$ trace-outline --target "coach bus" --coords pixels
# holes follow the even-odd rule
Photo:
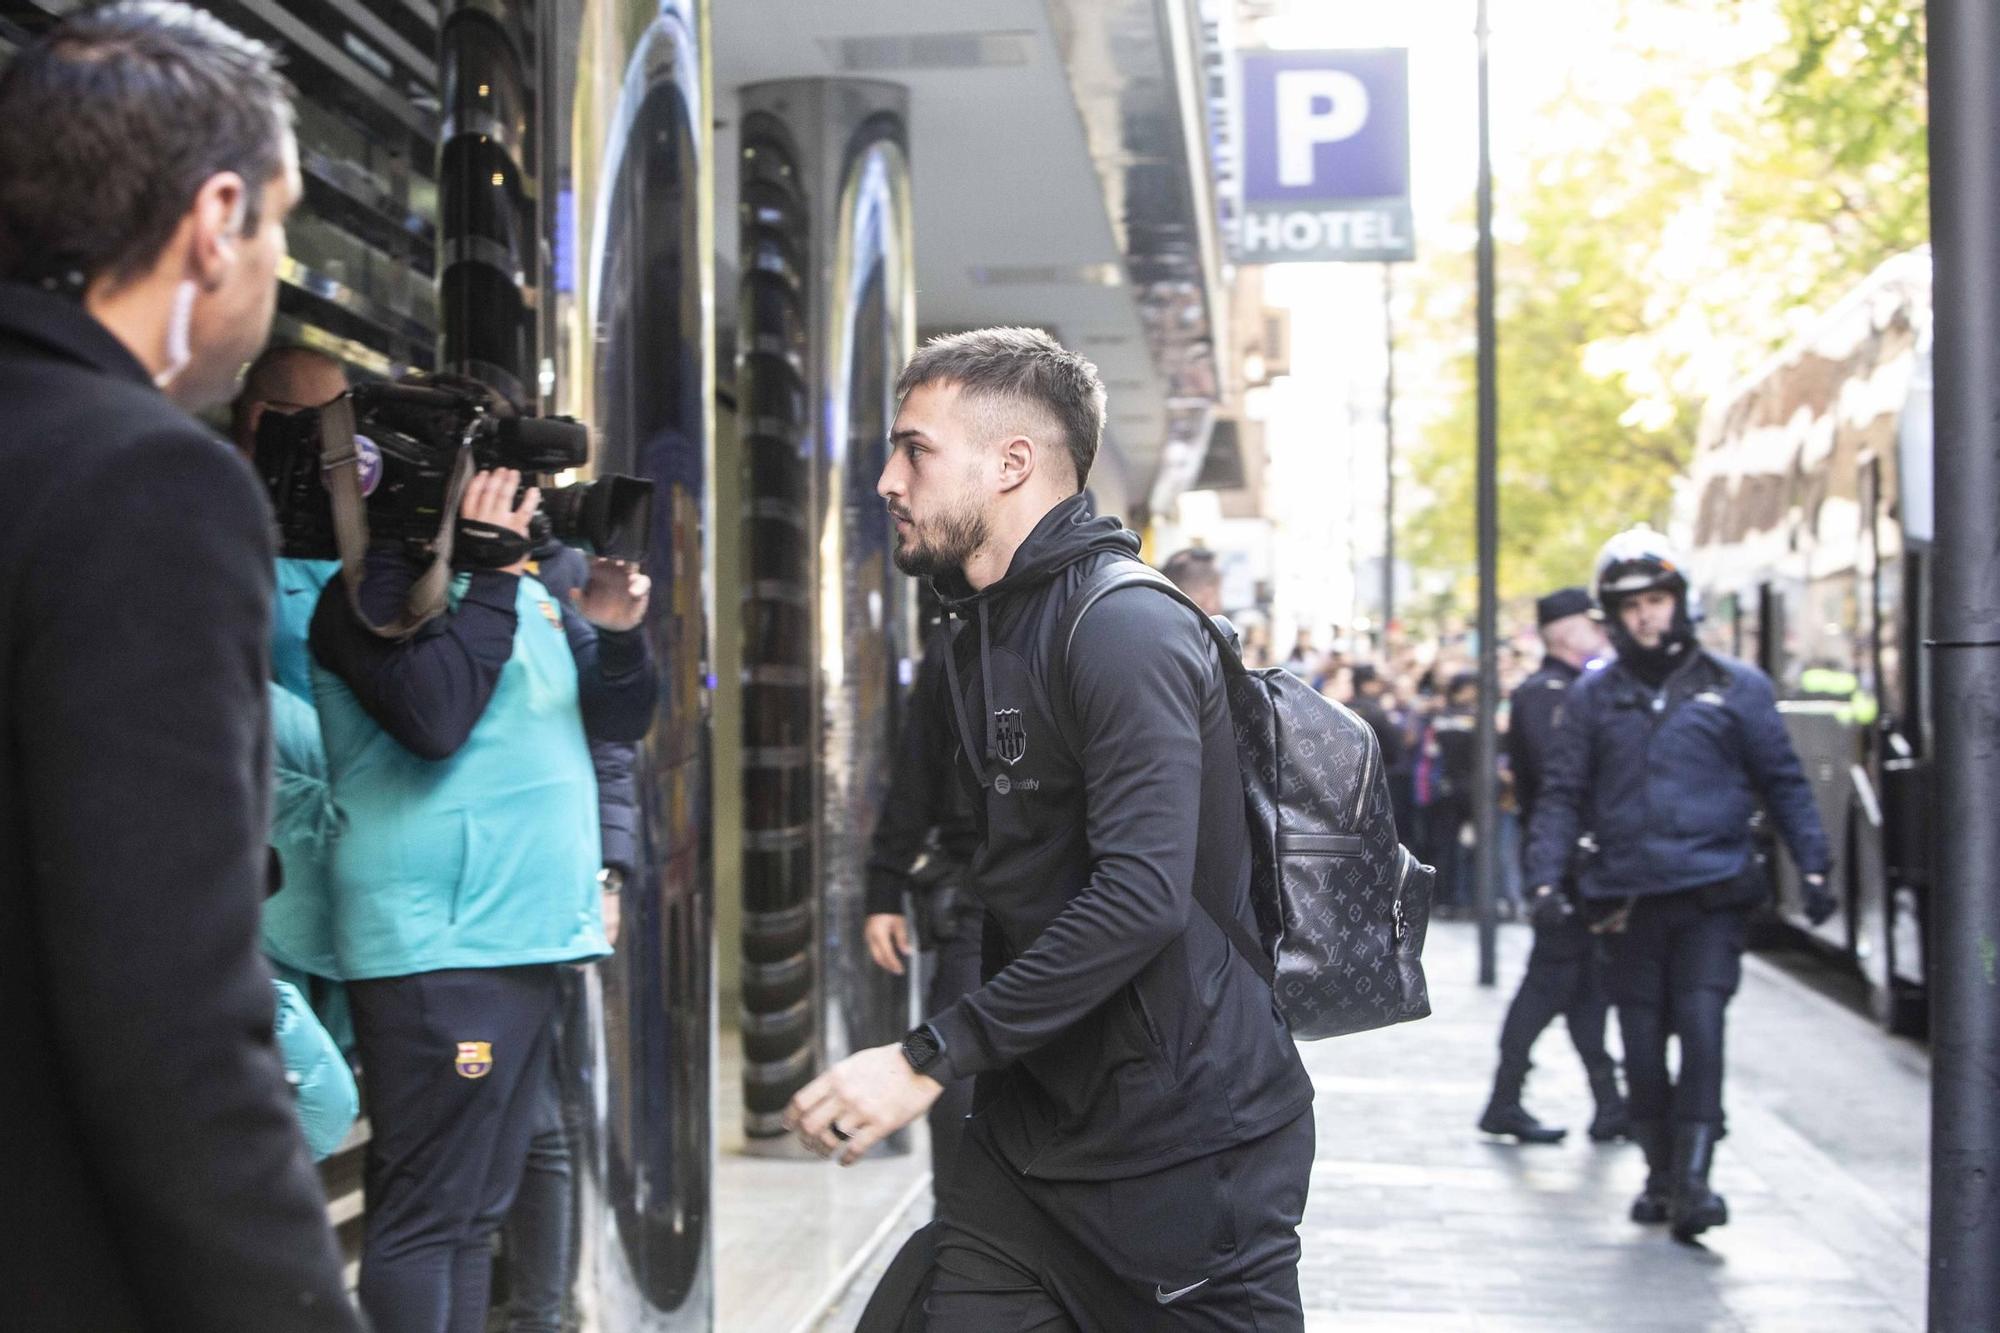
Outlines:
[[[1930,257],[1919,250],[1892,258],[1705,413],[1690,479],[1679,497],[1676,528],[1686,548],[1708,646],[1756,664],[1775,681],[1784,718],[1815,790],[1836,858],[1832,880],[1842,910],[1818,928],[1804,918],[1797,867],[1775,853],[1778,915],[1813,944],[1852,961],[1865,981],[1875,1016],[1893,1032],[1920,1035],[1926,1012],[1926,927],[1933,862],[1929,831],[1932,725],[1926,655],[1931,522]]]

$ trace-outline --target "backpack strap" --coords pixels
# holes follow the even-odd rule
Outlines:
[[[1093,573],[1071,594],[1056,628],[1050,662],[1050,699],[1057,723],[1073,753],[1080,757],[1082,750],[1073,708],[1068,672],[1069,654],[1080,619],[1104,596],[1123,587],[1146,586],[1164,593],[1194,612],[1216,646],[1224,677],[1247,675],[1232,635],[1196,605],[1184,592],[1158,571],[1138,561],[1116,560]],[[1267,986],[1275,984],[1275,965],[1261,941],[1239,921],[1231,907],[1219,900],[1217,887],[1196,883],[1193,897]]]

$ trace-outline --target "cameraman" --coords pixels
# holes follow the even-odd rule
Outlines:
[[[141,1329],[305,1333],[358,1327],[273,1040],[274,989],[257,951],[258,908],[267,884],[270,719],[266,684],[273,555],[267,505],[248,467],[188,413],[220,404],[271,325],[288,215],[300,192],[289,95],[270,48],[183,4],[129,3],[78,14],[23,48],[0,76],[0,605],[0,964],[0,1125],[6,1126],[8,1223],[0,1253],[0,1328],[118,1333]]]
[[[475,475],[462,496],[454,606],[402,641],[377,637],[350,608],[344,579],[328,584],[310,626],[317,695],[340,829],[332,867],[336,944],[349,987],[372,1124],[360,1296],[379,1333],[462,1333],[485,1328],[494,1232],[514,1198],[552,1064],[549,1048],[558,998],[557,966],[607,954],[597,876],[601,862],[596,781],[587,740],[637,741],[650,725],[657,682],[642,630],[650,583],[634,566],[600,558],[565,606],[528,572],[530,526],[541,496],[509,468]],[[362,614],[380,624],[402,607],[420,568],[399,543],[372,547],[359,591]]]

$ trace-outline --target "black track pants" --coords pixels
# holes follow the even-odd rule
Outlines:
[[[1693,890],[1637,898],[1623,932],[1609,935],[1608,993],[1618,1010],[1625,1051],[1630,1111],[1634,1120],[1723,1123],[1724,1013],[1740,982],[1748,919],[1741,910],[1705,911]],[[1669,1076],[1666,1051],[1669,1036],[1679,1039],[1678,1078]]]
[[[955,938],[940,941],[929,962],[932,972],[927,990],[924,1014],[926,1018],[939,1013],[981,986],[981,942],[978,923],[961,927]],[[972,1110],[975,1079],[967,1077],[950,1083],[928,1113],[931,1144],[934,1201],[940,1213],[960,1151],[967,1117]]]
[[[1299,1333],[1304,1324],[1298,1281],[1298,1234],[1314,1155],[1315,1126],[1310,1111],[1261,1139],[1147,1175],[1106,1181],[1053,1181],[1020,1175],[994,1151],[982,1121],[969,1121],[938,1245],[935,1278],[927,1309],[933,1333],[1034,1330],[1121,1333],[1144,1329]]]
[[[1502,1069],[1528,1069],[1532,1045],[1558,1013],[1564,1016],[1569,1036],[1588,1074],[1610,1070],[1612,1063],[1604,1044],[1608,1004],[1591,937],[1580,916],[1559,926],[1538,928],[1525,973],[1505,1019],[1499,1040]]]

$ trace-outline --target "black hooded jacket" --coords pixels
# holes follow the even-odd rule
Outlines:
[[[987,1074],[978,1111],[1017,1170],[1052,1179],[1111,1179],[1145,1173],[1255,1139],[1289,1122],[1310,1104],[1313,1088],[1267,987],[1194,899],[1196,882],[1221,882],[1242,923],[1253,930],[1244,798],[1222,674],[1209,636],[1187,608],[1144,587],[1111,593],[1082,619],[1070,649],[1067,690],[1051,681],[1052,640],[1069,595],[1098,567],[1138,555],[1138,538],[1077,496],[1054,507],[1019,548],[1004,579],[975,594],[956,574],[938,585],[948,611],[968,624],[955,638],[939,731],[959,737],[959,773],[980,819],[983,840],[969,878],[990,913],[986,984],[931,1020],[945,1044],[949,1075]]]

